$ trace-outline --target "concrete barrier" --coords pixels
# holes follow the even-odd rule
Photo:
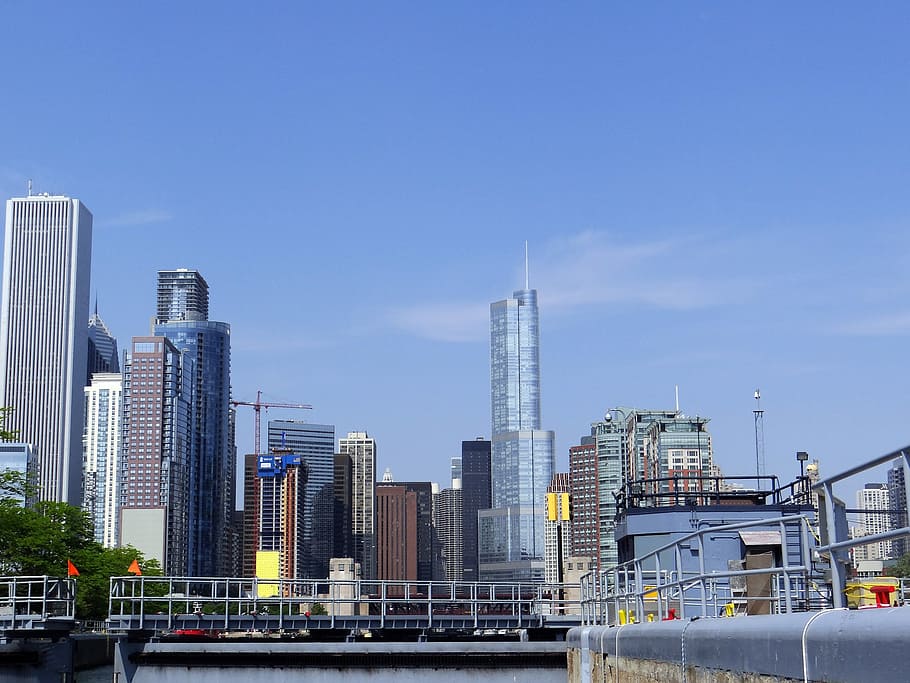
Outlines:
[[[630,683],[660,680],[669,682],[720,681],[727,683],[755,683],[795,681],[886,683],[910,679],[905,657],[910,643],[910,607],[864,610],[831,610],[793,614],[698,619],[635,624],[615,627],[583,627],[570,630],[567,637],[569,683],[619,682]]]

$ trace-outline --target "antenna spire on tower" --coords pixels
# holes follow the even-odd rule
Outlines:
[[[528,242],[526,239],[525,244],[525,281],[526,279],[525,285],[525,289],[528,290],[529,288],[529,280],[528,257]]]

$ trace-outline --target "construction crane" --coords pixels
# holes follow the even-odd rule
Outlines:
[[[257,390],[256,402],[233,400],[230,401],[231,405],[236,407],[241,405],[253,407],[255,415],[255,421],[254,450],[257,457],[260,453],[261,408],[313,409],[310,404],[293,404],[285,403],[265,402],[261,401],[261,390]]]

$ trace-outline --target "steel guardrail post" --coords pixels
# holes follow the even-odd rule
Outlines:
[[[836,551],[830,549],[830,564],[832,575],[832,597],[835,608],[844,608],[844,593],[845,581],[840,563],[836,557]],[[835,542],[840,540],[837,535],[835,511],[834,506],[833,482],[827,481],[824,485],[826,526],[828,530],[828,540],[830,545],[833,537]]]

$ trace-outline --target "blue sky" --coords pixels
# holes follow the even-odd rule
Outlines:
[[[232,323],[234,397],[313,403],[311,413],[268,413],[335,424],[337,435],[364,428],[379,440],[379,471],[391,466],[396,478],[447,481],[449,461],[463,440],[490,433],[488,305],[523,285],[524,241],[530,244],[530,281],[540,295],[543,426],[556,430],[560,469],[566,468],[566,451],[611,406],[671,408],[677,384],[684,413],[710,417],[717,461],[727,473],[751,473],[754,467],[753,390],[763,390],[767,468],[786,477],[797,471],[794,453],[806,449],[827,475],[907,444],[910,219],[910,50],[906,38],[910,9],[905,3],[454,3],[158,3],[148,6],[111,2],[91,5],[6,3],[2,9],[5,100],[0,108],[0,193],[20,197],[31,177],[36,189],[79,197],[95,216],[92,286],[100,298],[100,312],[121,344],[147,331],[154,308],[157,269],[198,268],[211,284],[211,318]],[[239,416],[239,448],[252,449],[252,414]]]

